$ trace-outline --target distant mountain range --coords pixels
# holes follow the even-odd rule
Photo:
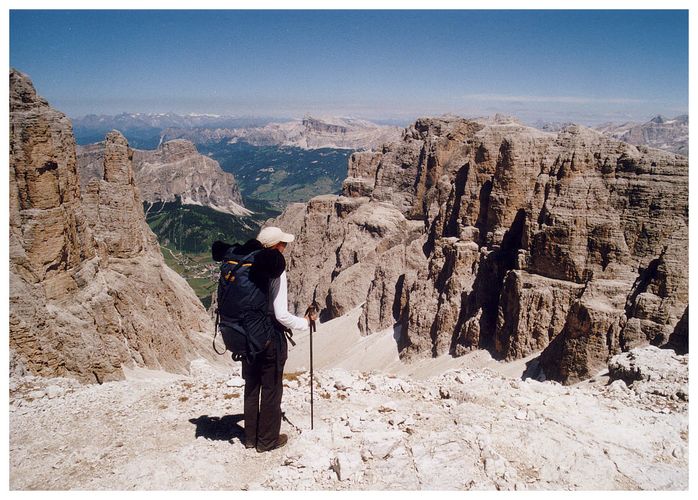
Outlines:
[[[164,139],[184,138],[196,143],[205,143],[228,139],[231,143],[244,142],[256,146],[291,146],[306,149],[318,149],[325,148],[358,150],[377,149],[383,144],[399,140],[403,129],[401,127],[380,125],[364,120],[332,117],[328,118],[317,118],[308,116],[300,120],[296,120],[280,123],[270,123],[260,127],[247,127],[230,129],[192,128],[168,128],[163,133]]]
[[[681,115],[671,119],[658,115],[645,123],[635,122],[613,123],[609,122],[594,127],[594,129],[611,138],[638,146],[646,146],[688,156],[688,115]],[[534,127],[544,131],[557,132],[571,125],[571,122],[544,122],[540,121],[535,123]]]
[[[384,143],[399,140],[403,129],[397,126],[380,125],[364,120],[349,118],[325,117],[320,118],[308,116],[302,119],[288,120],[275,120],[264,118],[240,118],[200,114],[181,115],[173,114],[123,113],[115,116],[90,115],[72,120],[77,143],[82,145],[101,141],[108,131],[115,129],[123,133],[133,146],[144,149],[154,149],[162,142],[174,139],[186,139],[196,144],[203,144],[225,140],[232,142],[242,141],[259,146],[292,146],[308,149],[328,148],[357,150],[378,148]]]
[[[198,114],[194,113],[182,115],[171,113],[122,113],[118,115],[87,115],[83,117],[72,119],[74,126],[93,128],[120,125],[129,128],[144,128],[148,127],[162,129],[170,127],[233,127],[260,126],[275,120],[271,118],[249,117],[235,117],[212,114]]]
[[[234,117],[209,114],[191,114],[181,115],[173,113],[123,113],[116,115],[97,115],[93,114],[71,119],[76,142],[81,145],[95,143],[103,140],[106,133],[115,129],[120,131],[128,139],[131,146],[144,149],[154,149],[161,141],[162,131],[169,128],[178,129],[203,128],[209,129],[228,128],[259,127],[280,119],[253,117]]]
[[[661,149],[688,156],[688,134],[689,130],[688,115],[681,115],[671,119],[657,115],[649,121],[641,124],[631,122],[620,124],[606,123],[595,128],[597,130],[610,137],[635,145],[644,145],[655,148]]]
[[[244,142],[257,146],[291,146],[306,149],[326,148],[359,150],[379,148],[382,144],[400,140],[403,128],[398,126],[380,125],[369,121],[351,118],[306,116],[302,119],[293,119],[254,117],[235,117],[211,114],[139,113],[122,113],[118,115],[89,115],[72,120],[77,143],[83,145],[101,141],[108,131],[115,129],[123,133],[133,147],[144,149],[155,149],[164,141],[175,139],[186,139],[196,144],[207,144],[228,141],[232,143]],[[643,145],[688,156],[688,115],[681,115],[671,119],[658,115],[646,122],[604,123],[593,128],[612,138],[635,145]],[[549,122],[537,121],[533,126],[544,131],[557,132],[573,124],[572,122]]]

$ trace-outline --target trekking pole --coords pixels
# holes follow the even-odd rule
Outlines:
[[[311,430],[313,430],[314,417],[313,410],[314,410],[313,403],[313,393],[314,389],[313,387],[314,383],[313,362],[313,334],[315,327],[315,322],[312,320],[310,320],[310,376],[310,392],[311,400],[310,398],[311,408]]]
[[[306,310],[306,315],[308,316],[310,335],[310,395],[311,417],[311,430],[313,430],[314,424],[314,403],[313,399],[314,389],[313,387],[314,383],[313,360],[313,334],[316,330],[315,320],[310,317],[317,314],[318,308],[315,302]]]

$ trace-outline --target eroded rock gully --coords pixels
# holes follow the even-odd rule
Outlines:
[[[298,313],[314,298],[323,306],[322,318],[329,319],[361,305],[360,329],[366,334],[392,327],[400,331],[399,348],[404,359],[448,353],[458,356],[471,349],[485,348],[501,359],[521,358],[542,350],[538,365],[546,377],[569,383],[594,375],[612,355],[646,343],[665,345],[688,307],[688,165],[686,157],[614,141],[584,127],[570,126],[558,133],[541,132],[500,116],[488,121],[470,121],[457,118],[421,119],[405,130],[401,141],[384,145],[380,151],[355,153],[350,160],[342,195],[317,196],[302,209],[296,205],[276,222],[296,228],[298,237],[290,252],[290,296]]]

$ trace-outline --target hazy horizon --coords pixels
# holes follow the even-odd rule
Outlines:
[[[659,114],[669,118],[688,113],[688,11],[480,11],[275,11],[126,11],[10,10],[10,65],[31,77],[40,95],[71,118],[128,113],[216,114],[226,116],[297,118],[304,116],[346,116],[387,123],[409,123],[417,117],[453,114],[466,117],[512,115],[524,122],[574,122],[587,125],[627,121],[644,122]]]
[[[240,119],[270,123],[282,123],[302,119],[307,116],[318,119],[337,118],[347,119],[366,120],[378,125],[408,126],[418,119],[427,117],[458,116],[465,119],[480,119],[493,118],[496,114],[512,117],[525,124],[532,125],[539,124],[554,124],[575,123],[580,125],[597,126],[607,123],[621,124],[621,121],[613,121],[586,123],[569,120],[545,120],[541,119],[525,120],[513,114],[499,112],[489,115],[462,115],[451,113],[445,113],[426,115],[417,115],[405,118],[369,118],[357,116],[335,115],[306,114],[294,116],[235,115],[190,112],[188,113],[162,112],[123,111],[116,113],[91,113],[73,116],[65,114],[72,120],[80,120],[91,116],[116,118],[122,115],[133,116],[131,115],[161,116],[174,115],[182,117],[210,116],[211,118],[232,119]],[[626,120],[623,122],[630,122],[645,123],[658,116],[669,120],[683,116],[688,116],[688,111],[674,115],[664,115],[656,113],[645,118],[634,120]]]

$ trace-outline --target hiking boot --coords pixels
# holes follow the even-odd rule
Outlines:
[[[256,443],[254,442],[248,441],[244,441],[244,445],[246,449],[256,448]]]
[[[261,452],[265,452],[274,450],[282,447],[286,445],[288,441],[288,436],[285,434],[279,434],[279,436],[277,440],[275,445],[270,448],[265,449],[257,447],[257,451],[261,453]]]

